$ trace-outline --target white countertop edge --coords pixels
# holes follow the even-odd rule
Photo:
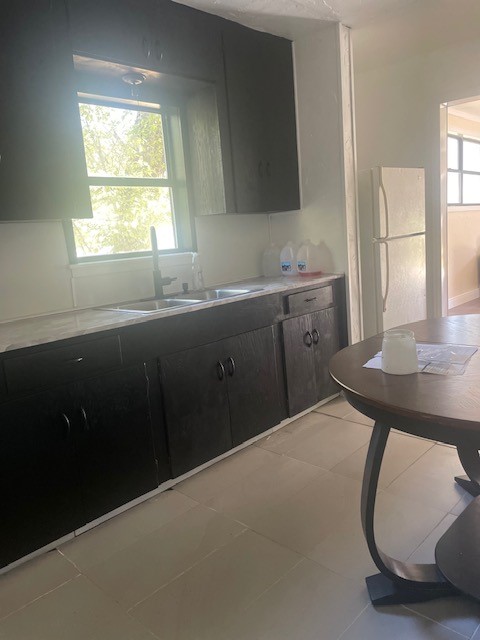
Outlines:
[[[341,272],[314,277],[304,277],[300,276],[269,278],[261,277],[222,285],[223,288],[259,288],[246,294],[158,311],[154,313],[144,314],[132,312],[112,311],[96,308],[76,310],[0,323],[0,353],[40,345],[108,330],[112,330],[143,323],[162,318],[188,313],[247,299],[251,299],[275,293],[298,289],[311,285],[319,285],[343,277]]]

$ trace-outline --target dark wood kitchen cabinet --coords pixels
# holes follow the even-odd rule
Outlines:
[[[2,519],[0,530],[0,567],[5,565],[61,537],[151,490],[158,486],[157,466],[153,443],[148,392],[149,384],[142,364],[60,387],[0,405],[0,511]],[[164,466],[160,470],[163,479],[170,474]]]
[[[176,477],[212,459],[280,422],[281,418],[276,363],[276,348],[272,326],[160,358],[160,367],[170,454],[173,476]]]
[[[294,210],[300,208],[293,68],[292,43],[288,40],[249,29],[234,23],[228,23],[223,32],[223,42],[233,164],[236,205],[236,212],[244,213]]]
[[[223,72],[221,34],[217,18],[180,4],[165,0],[68,0],[70,12],[70,25],[73,49],[76,53],[178,76],[215,81]]]
[[[339,337],[337,311],[335,305],[329,308],[285,320],[282,324],[289,410],[289,415],[293,416],[336,393],[338,389],[329,374],[328,365],[330,359],[339,349]]]
[[[68,34],[67,12],[64,0],[17,0],[4,4],[0,22],[0,73],[2,80],[2,90],[0,94],[0,220],[30,220],[92,217],[78,104],[74,82],[72,52]]]
[[[62,388],[35,395],[0,406],[0,563],[2,567],[67,534],[84,523],[80,508],[79,478],[76,463],[73,426],[66,412],[69,404],[67,388]]]

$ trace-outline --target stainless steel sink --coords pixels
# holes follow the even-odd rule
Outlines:
[[[105,310],[142,313],[146,314],[177,307],[201,303],[200,299],[183,299],[165,299],[147,300],[100,307]]]
[[[210,289],[202,291],[197,291],[190,293],[179,295],[177,299],[184,299],[188,297],[203,301],[209,301],[232,297],[246,294],[255,291],[262,290],[259,288],[254,289],[240,288],[236,289],[224,288],[219,289]]]

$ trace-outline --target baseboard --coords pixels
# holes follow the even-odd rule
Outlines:
[[[450,309],[458,306],[472,301],[480,297],[480,289],[479,288],[472,290],[459,295],[448,299],[448,309]]]

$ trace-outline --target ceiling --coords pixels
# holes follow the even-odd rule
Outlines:
[[[317,29],[325,22],[341,22],[346,25],[354,28],[363,25],[380,16],[386,16],[392,11],[399,10],[420,0],[176,0],[182,3],[255,28],[293,39],[301,35]]]

